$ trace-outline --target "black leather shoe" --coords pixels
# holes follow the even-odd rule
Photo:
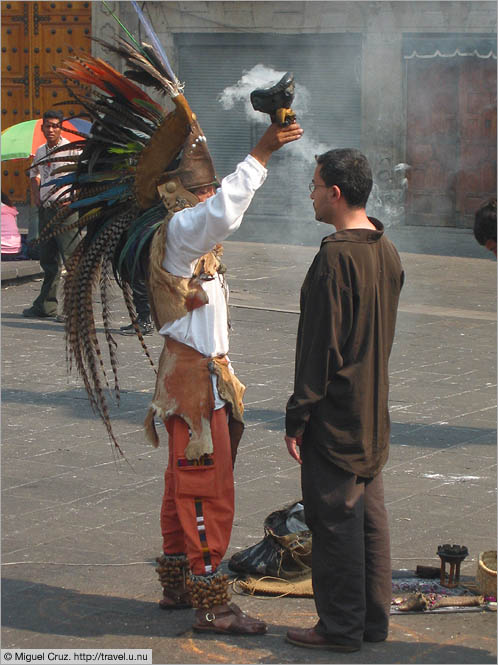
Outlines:
[[[34,308],[35,307],[29,307],[31,308],[24,309],[22,313],[24,317],[29,318],[35,318],[39,319],[46,318],[52,318],[55,316],[52,314],[47,314],[41,311]]]
[[[140,320],[140,318],[137,322],[140,329],[142,335],[151,335],[154,329],[153,325],[150,321],[146,320]],[[129,324],[128,326],[124,326],[120,328],[120,334],[125,335],[133,335],[137,333],[133,324]]]

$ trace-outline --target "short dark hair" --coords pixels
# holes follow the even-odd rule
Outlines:
[[[321,166],[320,174],[326,186],[330,187],[336,184],[340,189],[342,194],[349,206],[363,208],[365,207],[372,188],[373,181],[371,168],[366,157],[358,149],[334,149],[315,157],[317,162]]]
[[[45,111],[43,115],[43,122],[48,119],[56,119],[60,121],[61,123],[64,118],[64,116],[62,111],[57,109],[50,109],[46,111]]]
[[[485,245],[488,240],[497,240],[497,218],[496,214],[497,204],[497,198],[492,198],[478,209],[475,214],[474,231],[474,235],[477,241],[481,245]]]

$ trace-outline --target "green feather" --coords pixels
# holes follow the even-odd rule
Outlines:
[[[107,151],[110,153],[119,154],[127,154],[141,152],[143,145],[136,143],[127,143],[126,147],[121,147],[111,148]]]
[[[137,105],[146,109],[156,115],[158,118],[162,119],[166,116],[163,111],[159,109],[154,105],[145,100],[138,99],[134,99],[133,102]]]

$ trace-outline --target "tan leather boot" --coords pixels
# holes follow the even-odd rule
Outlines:
[[[187,586],[187,580],[190,573],[190,568],[186,555],[168,555],[164,554],[155,559],[158,565],[156,569],[161,584],[163,588],[163,597],[159,603],[160,609],[182,609],[191,608],[192,604],[190,592]]]

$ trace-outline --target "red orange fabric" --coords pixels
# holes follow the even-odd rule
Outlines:
[[[234,513],[234,489],[231,450],[226,407],[213,411],[211,419],[211,432],[214,450],[211,455],[206,455],[200,460],[186,460],[185,450],[189,442],[189,428],[181,418],[174,416],[168,419],[166,425],[169,436],[169,460],[165,475],[165,489],[161,510],[161,526],[163,538],[163,549],[166,554],[186,553],[192,572],[198,576],[215,572],[229,545]]]

